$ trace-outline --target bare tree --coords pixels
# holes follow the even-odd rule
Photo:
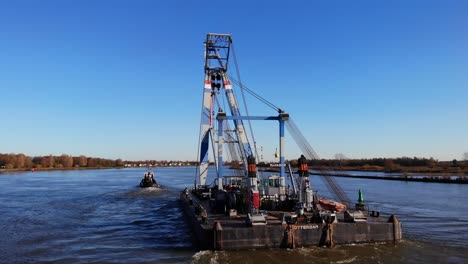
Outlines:
[[[468,152],[465,152],[463,155],[463,160],[466,162],[468,162]]]
[[[86,156],[82,155],[79,158],[79,166],[82,167],[86,167],[88,162],[88,160]]]
[[[49,168],[53,168],[55,165],[55,158],[54,156],[50,154],[48,158],[48,166]]]
[[[96,158],[88,158],[87,161],[87,166],[90,167],[96,167],[97,163]]]
[[[26,156],[24,165],[26,169],[27,168],[32,168],[33,166],[33,162],[31,157],[27,156]]]
[[[69,168],[71,168],[73,165],[73,158],[70,156],[66,154],[62,154],[60,158],[61,163],[64,167]]]
[[[115,162],[115,166],[122,167],[120,166],[124,166],[124,164],[122,160],[123,159],[117,159]]]
[[[26,156],[24,154],[20,153],[21,154],[17,154],[16,157],[15,167],[19,169],[21,169],[25,167],[25,162]]]
[[[342,153],[338,153],[336,154],[335,155],[335,159],[338,160],[339,164],[339,167],[342,167],[343,163],[345,162],[342,162],[348,158]]]
[[[389,172],[393,170],[395,165],[394,164],[393,160],[391,159],[387,159],[384,161],[384,165],[385,171]]]

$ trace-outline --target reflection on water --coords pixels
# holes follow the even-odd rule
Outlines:
[[[468,185],[407,182],[390,182],[375,180],[336,178],[351,199],[357,199],[357,190],[363,189],[366,200],[372,208],[380,210],[384,213],[395,213],[403,223],[405,241],[396,245],[390,244],[379,244],[340,246],[334,249],[312,248],[288,250],[253,250],[230,252],[198,251],[192,247],[191,232],[185,221],[177,200],[179,191],[193,182],[194,168],[159,168],[154,171],[162,189],[151,188],[141,189],[137,187],[145,169],[97,170],[0,173],[0,259],[6,263],[21,262],[74,263],[78,262],[157,263],[282,263],[286,261],[294,263],[388,263],[406,262],[419,263],[423,262],[468,263],[468,204],[464,204],[468,197]],[[319,178],[311,176],[312,186],[322,195],[331,196]]]

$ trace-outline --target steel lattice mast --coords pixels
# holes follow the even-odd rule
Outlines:
[[[198,183],[205,186],[209,163],[209,148],[210,140],[213,144],[215,135],[213,118],[214,106],[214,100],[217,94],[224,90],[225,95],[230,109],[231,116],[240,116],[239,105],[232,89],[232,85],[227,74],[232,41],[231,35],[227,34],[207,34],[205,44],[205,63],[204,67],[205,75],[204,81],[203,104],[201,116],[201,121],[199,145],[199,178]],[[253,153],[242,120],[234,119],[235,132],[242,162],[245,170],[247,170],[247,158]],[[222,160],[222,151],[217,153],[218,157],[214,157],[217,165],[219,175],[221,167],[218,160]]]

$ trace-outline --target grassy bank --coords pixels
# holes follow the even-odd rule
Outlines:
[[[52,171],[71,170],[87,170],[106,169],[122,169],[125,167],[120,167],[122,166],[118,167],[77,167],[63,168],[65,167],[59,168],[23,168],[19,169],[15,168],[11,169],[0,169],[0,172],[6,172],[25,171],[35,171],[33,172],[42,171]]]
[[[425,167],[421,166],[415,167],[410,167],[398,166],[398,168],[386,168],[382,166],[368,165],[362,166],[309,166],[309,169],[313,170],[326,171],[362,171],[371,172],[394,173],[399,173],[403,174],[408,173],[431,174],[437,175],[456,174],[468,174],[468,167]],[[270,167],[266,166],[264,167],[259,166],[262,170],[275,171],[279,171],[279,168],[275,167]],[[295,169],[295,167],[292,168]]]
[[[360,175],[356,175],[340,174],[334,173],[332,174],[327,174],[327,176],[339,177],[352,178],[370,179],[385,180],[399,181],[418,182],[423,182],[446,183],[468,184],[468,176],[457,176],[456,178],[445,176],[433,176],[417,177],[404,175],[400,176],[382,176]],[[310,175],[315,175],[322,176],[322,174],[317,174],[313,173]]]

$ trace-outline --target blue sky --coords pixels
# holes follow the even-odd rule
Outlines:
[[[288,111],[320,156],[328,159],[340,152],[351,158],[414,156],[434,157],[441,160],[458,159],[468,150],[468,48],[468,1],[228,1],[24,1],[0,1],[0,108],[2,119],[0,134],[0,153],[24,153],[29,155],[66,154],[129,159],[196,159],[203,83],[203,42],[207,32],[232,33],[243,82],[248,87]],[[272,159],[277,145],[277,124],[254,123],[258,145],[263,146],[265,160]],[[274,114],[266,108],[249,99],[250,114]],[[287,148],[288,158],[296,158],[299,150],[291,143]]]

